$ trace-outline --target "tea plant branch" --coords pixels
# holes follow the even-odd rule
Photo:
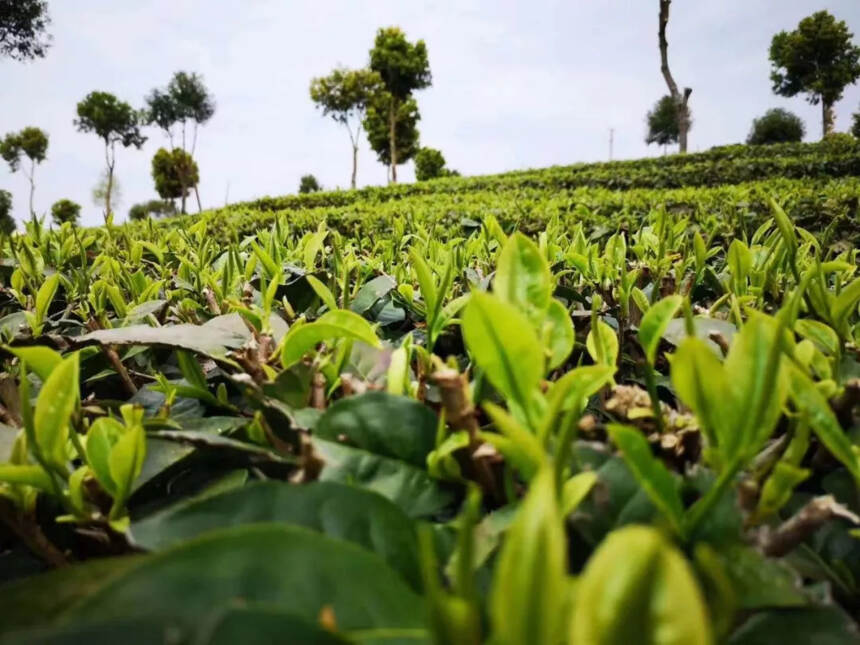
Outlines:
[[[65,554],[56,547],[45,535],[38,523],[19,509],[15,508],[11,500],[0,497],[0,518],[31,552],[46,563],[57,568],[67,566],[69,561]]]
[[[784,522],[775,531],[765,531],[760,545],[764,554],[770,557],[781,557],[789,553],[810,536],[819,528],[832,519],[839,518],[848,520],[855,524],[860,524],[860,517],[836,502],[833,496],[829,495],[812,499],[793,516]]]

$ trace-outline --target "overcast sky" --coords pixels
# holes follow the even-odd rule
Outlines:
[[[200,72],[217,101],[216,115],[201,131],[197,150],[204,207],[296,191],[300,175],[313,172],[325,187],[348,186],[351,157],[347,131],[316,111],[308,96],[309,80],[339,65],[365,66],[377,27],[399,25],[410,39],[427,41],[434,86],[419,93],[421,144],[442,149],[449,165],[469,175],[608,158],[609,128],[615,129],[615,158],[632,158],[660,153],[644,144],[644,114],[666,90],[659,68],[656,0],[449,0],[436,2],[365,0],[49,0],[54,43],[45,59],[26,64],[0,60],[3,94],[0,123],[3,132],[36,125],[50,133],[49,159],[37,170],[36,211],[47,212],[54,201],[65,196],[82,204],[84,224],[98,224],[102,217],[90,194],[104,166],[102,144],[95,135],[75,132],[75,104],[92,90],[108,91],[139,108],[150,89],[165,85],[176,70]],[[801,98],[785,99],[771,94],[767,53],[771,37],[816,10],[828,9],[860,36],[860,0],[755,0],[675,0],[669,27],[670,65],[677,82],[693,87],[691,151],[744,140],[752,119],[772,107],[790,108],[807,122],[807,140],[820,138],[820,109]],[[150,174],[150,158],[166,140],[158,130],[149,129],[146,147],[119,151],[116,170],[123,192],[117,219],[124,220],[131,204],[156,197]],[[359,183],[384,184],[387,172],[364,143],[359,157]],[[15,216],[20,220],[27,215],[27,180],[2,170],[0,185],[15,194]],[[847,130],[860,101],[860,88],[853,86],[837,106],[837,130]],[[412,181],[411,163],[398,171],[402,181]]]

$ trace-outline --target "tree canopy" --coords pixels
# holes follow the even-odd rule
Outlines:
[[[677,143],[679,138],[679,123],[677,107],[673,98],[668,94],[659,99],[647,114],[646,119],[647,131],[645,141],[648,145],[655,143],[662,146]]]
[[[368,107],[364,123],[370,145],[376,154],[380,162],[389,166],[391,171],[395,170],[392,161],[392,147],[396,148],[396,160],[398,164],[404,163],[413,157],[419,148],[419,133],[417,127],[417,123],[420,119],[417,103],[412,97],[398,104],[394,115],[395,121],[394,127],[395,139],[394,147],[391,145],[390,132],[391,134],[390,117],[391,94],[382,91]]]
[[[852,115],[852,125],[851,132],[856,138],[860,139],[860,108],[858,111]]]
[[[458,175],[459,173],[446,167],[446,161],[441,151],[437,149],[426,147],[422,147],[416,153],[414,158],[416,179],[422,181],[435,178]]]
[[[318,192],[322,190],[322,188],[315,176],[311,174],[306,174],[300,178],[300,183],[298,192],[301,194],[305,194],[314,192]]]
[[[51,38],[46,31],[50,21],[46,0],[0,0],[0,55],[19,61],[25,61],[44,57],[50,45]]]
[[[11,172],[18,172],[23,156],[30,160],[29,168],[25,168],[24,172],[30,184],[30,190],[29,205],[31,217],[35,217],[34,201],[35,187],[35,171],[36,165],[42,163],[46,158],[49,141],[48,135],[40,129],[35,127],[27,127],[20,131],[7,134],[0,144],[0,155],[9,165]]]
[[[81,206],[73,201],[68,199],[60,199],[51,206],[51,215],[54,222],[58,225],[68,222],[74,224],[78,223],[80,216]]]
[[[11,193],[5,190],[0,190],[0,234],[10,235],[16,228],[16,224],[12,214],[12,197]]]
[[[822,128],[824,135],[832,131],[834,120],[832,105],[842,98],[845,87],[854,83],[860,76],[860,48],[853,44],[853,35],[844,21],[839,21],[827,11],[820,11],[801,20],[796,30],[790,32],[782,31],[773,37],[770,49],[770,59],[772,63],[771,78],[775,94],[791,97],[804,92],[810,104],[822,103]]]
[[[181,128],[181,147],[193,155],[196,142],[196,127],[207,123],[215,113],[215,103],[214,98],[205,86],[201,75],[178,70],[173,76],[165,89],[154,88],[146,98],[146,108],[143,113],[147,124],[157,126],[166,132],[173,146],[174,129],[178,124]],[[186,139],[186,128],[188,123],[193,123],[195,128],[190,151]]]
[[[171,151],[161,147],[152,158],[152,176],[155,183],[156,191],[162,199],[182,199],[181,212],[185,213],[185,201],[190,191],[199,181],[199,172],[197,164],[189,154],[180,148],[175,148]]]
[[[176,211],[174,203],[170,200],[149,200],[149,201],[133,205],[130,209],[128,215],[130,220],[137,221],[145,219],[151,216],[159,217],[164,216],[174,215]]]
[[[796,115],[784,109],[776,108],[767,111],[762,117],[754,119],[751,130],[746,141],[751,145],[762,145],[778,143],[801,142],[805,134],[805,127],[803,121]]]

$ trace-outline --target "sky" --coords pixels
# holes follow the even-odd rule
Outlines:
[[[609,131],[614,128],[614,159],[661,155],[644,143],[646,113],[666,91],[657,48],[658,0],[408,0],[49,0],[53,45],[46,58],[26,64],[0,59],[0,129],[8,132],[35,125],[50,134],[49,158],[36,170],[36,211],[45,214],[56,199],[69,198],[83,205],[82,224],[97,225],[103,216],[90,195],[104,169],[103,145],[95,135],[75,131],[75,104],[93,90],[108,91],[139,108],[152,88],[165,86],[176,70],[201,73],[218,106],[213,119],[200,130],[196,156],[201,172],[200,194],[204,207],[296,192],[301,175],[313,173],[326,188],[348,187],[351,168],[350,140],[344,127],[321,115],[309,98],[309,82],[339,66],[364,67],[378,27],[400,25],[410,40],[424,39],[428,47],[433,86],[415,94],[421,114],[421,144],[443,150],[449,166],[469,175],[609,159]],[[820,106],[809,105],[802,96],[786,99],[772,94],[767,50],[774,32],[795,28],[800,18],[824,8],[848,23],[860,43],[860,2],[853,0],[721,0],[675,0],[668,30],[670,67],[679,85],[692,87],[690,151],[744,141],[753,118],[776,106],[789,109],[805,120],[808,140],[820,139]],[[150,173],[151,157],[168,140],[158,129],[148,127],[144,149],[119,149],[116,170],[122,193],[115,220],[123,221],[132,204],[157,197]],[[27,218],[27,177],[0,169],[0,187],[13,192],[16,219]],[[359,185],[385,184],[386,171],[364,141],[359,154]],[[860,87],[854,85],[837,106],[837,130],[847,130],[860,102]],[[413,181],[412,163],[397,169],[400,181]]]

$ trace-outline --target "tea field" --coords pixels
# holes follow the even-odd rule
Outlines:
[[[725,147],[695,154],[257,200],[202,214],[95,228],[29,226],[0,243],[0,643],[231,643],[660,644],[860,643],[860,286],[857,245],[860,234],[860,147],[851,137],[812,144]]]

